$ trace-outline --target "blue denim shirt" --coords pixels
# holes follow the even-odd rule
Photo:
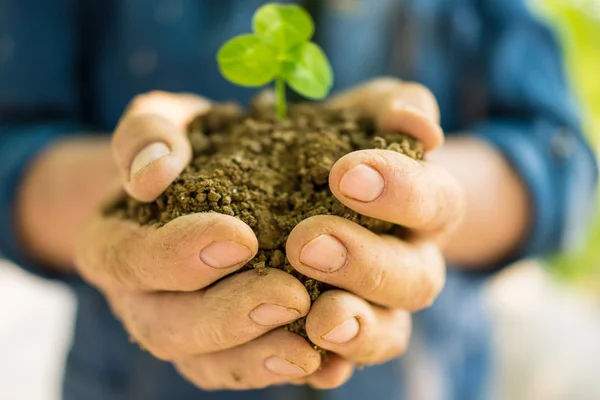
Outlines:
[[[553,34],[530,14],[521,0],[322,0],[311,2],[319,7],[317,38],[331,58],[336,77],[336,91],[383,74],[423,83],[435,93],[440,105],[443,127],[449,136],[458,131],[480,137],[502,151],[528,185],[532,203],[531,231],[520,249],[507,261],[554,252],[575,243],[591,206],[597,173],[594,158],[579,130],[574,103],[565,82],[559,51]],[[137,94],[154,89],[195,92],[212,99],[247,101],[254,91],[229,85],[218,73],[214,54],[225,39],[250,30],[251,15],[261,0],[0,0],[0,252],[29,270],[40,273],[16,241],[14,214],[15,191],[27,165],[37,153],[62,135],[81,132],[111,132],[127,103]],[[79,299],[76,328],[65,377],[64,398],[81,400],[110,399],[144,400],[183,399],[386,399],[417,398],[477,399],[484,397],[489,364],[487,325],[479,292],[487,277],[450,270],[446,287],[433,307],[416,315],[412,347],[403,360],[358,371],[350,382],[338,390],[318,393],[306,388],[280,387],[241,393],[203,393],[182,380],[169,364],[158,361],[131,344],[119,323],[114,319],[101,295],[76,277],[69,280]]]

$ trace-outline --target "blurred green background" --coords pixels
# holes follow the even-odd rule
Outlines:
[[[584,128],[587,136],[596,151],[600,156],[600,0],[530,0],[532,8],[544,18],[548,20],[555,29],[562,43],[568,74],[581,106]],[[563,254],[549,260],[552,272],[559,277],[596,293],[600,293],[600,200],[596,200],[596,214],[590,218],[589,236],[582,247],[569,253]]]

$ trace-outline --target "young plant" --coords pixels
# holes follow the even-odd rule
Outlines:
[[[276,103],[276,111],[278,116],[283,119],[287,117],[286,93],[286,84],[298,93],[307,98],[316,100],[325,98],[331,89],[333,82],[333,76],[330,64],[322,49],[316,44],[310,41],[314,32],[314,23],[308,12],[300,6],[270,3],[258,8],[253,17],[253,34],[245,34],[233,38],[223,45],[216,56],[221,73],[225,78],[238,85],[248,87],[259,87],[275,81]]]

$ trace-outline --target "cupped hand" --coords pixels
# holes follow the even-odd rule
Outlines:
[[[235,218],[212,213],[183,216],[160,228],[141,227],[130,221],[97,215],[88,222],[79,241],[77,258],[80,274],[102,291],[134,340],[156,357],[173,362],[183,376],[202,389],[249,389],[290,382],[307,383],[320,388],[337,387],[351,377],[354,363],[370,364],[384,361],[404,352],[410,335],[410,311],[430,304],[443,285],[444,265],[434,239],[442,236],[454,224],[461,212],[460,192],[451,179],[431,166],[383,150],[352,153],[337,162],[331,173],[331,190],[345,204],[362,213],[413,228],[416,233],[410,241],[376,235],[348,221],[333,217],[317,217],[304,221],[293,231],[287,246],[289,260],[301,272],[342,289],[322,294],[307,317],[307,332],[314,343],[333,352],[322,365],[320,355],[302,338],[277,328],[309,313],[310,298],[299,281],[278,269],[261,278],[253,270],[226,277],[243,266],[257,252],[257,241],[249,227]],[[194,115],[211,107],[206,100],[190,95],[178,95],[158,92],[138,97],[128,109],[113,137],[113,151],[126,192],[141,201],[154,201],[188,163],[192,155],[184,129]],[[386,80],[374,82],[335,100],[341,106],[362,107],[376,118],[381,128],[398,129],[421,139],[428,150],[440,145],[443,137],[437,122],[437,107],[430,93],[418,86]],[[351,192],[364,177],[380,176],[384,182]],[[429,196],[448,200],[447,206],[429,203]],[[357,177],[343,182],[347,172],[359,170]],[[362,200],[357,193],[368,193],[372,198]]]
[[[320,355],[301,337],[277,328],[306,315],[310,307],[310,298],[302,284],[290,275],[279,270],[270,270],[266,276],[260,276],[253,270],[225,277],[239,269],[256,254],[258,246],[256,237],[248,226],[236,218],[215,213],[200,213],[180,217],[161,227],[141,226],[131,221],[98,214],[87,222],[80,236],[76,257],[79,273],[90,283],[104,293],[113,310],[133,339],[157,358],[172,362],[180,372],[194,384],[205,390],[258,388],[287,382],[310,375],[320,367]],[[152,201],[172,182],[189,162],[192,153],[184,129],[195,114],[208,110],[209,102],[193,95],[180,95],[156,92],[141,96],[134,100],[122,119],[113,137],[113,153],[118,166],[124,187],[129,194],[141,201]]]
[[[406,349],[410,336],[411,326],[409,313],[430,306],[443,287],[445,279],[445,264],[438,244],[459,222],[464,210],[462,189],[447,172],[427,162],[417,161],[399,153],[383,150],[364,150],[346,155],[335,164],[330,174],[330,187],[334,195],[347,206],[364,215],[394,223],[410,229],[410,234],[402,238],[389,235],[380,236],[348,220],[331,216],[319,216],[302,221],[291,234],[287,243],[287,255],[294,268],[306,276],[331,284],[340,289],[324,293],[313,305],[307,317],[307,334],[313,343],[338,355],[319,371],[303,381],[320,388],[330,387],[348,377],[353,364],[378,364],[401,355]],[[390,79],[378,79],[333,99],[335,106],[359,108],[376,119],[379,129],[400,131],[419,139],[427,150],[433,150],[443,143],[443,134],[439,124],[439,111],[434,96],[422,86]]]

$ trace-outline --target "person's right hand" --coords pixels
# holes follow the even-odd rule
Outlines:
[[[251,229],[238,219],[215,213],[200,213],[179,217],[162,227],[140,226],[134,222],[105,216],[99,213],[87,222],[80,236],[76,257],[79,273],[89,282],[105,294],[113,310],[134,340],[157,358],[173,362],[182,375],[199,387],[206,390],[259,388],[297,380],[315,372],[321,364],[320,354],[312,348],[306,340],[290,332],[274,329],[306,315],[310,307],[309,295],[301,283],[286,272],[273,269],[265,276],[260,276],[254,271],[248,271],[220,280],[240,268],[257,253],[258,243]],[[208,101],[195,96],[154,92],[136,98],[123,117],[113,137],[113,151],[126,192],[142,201],[152,201],[172,182],[189,162],[191,150],[185,134],[185,127],[192,117],[210,107]],[[333,386],[343,378],[329,373]]]

